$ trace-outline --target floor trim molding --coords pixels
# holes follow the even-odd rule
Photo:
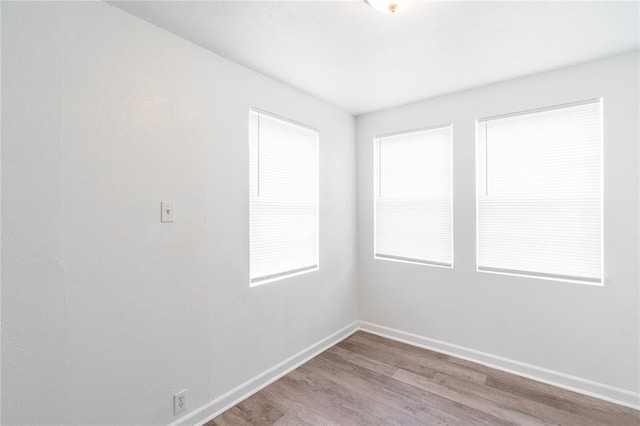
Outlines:
[[[170,426],[195,425],[202,425],[282,377],[327,349],[358,331],[359,323],[355,321],[319,341],[267,370],[252,378],[206,404],[173,422]]]
[[[586,395],[624,406],[640,410],[640,394],[623,389],[575,376],[510,359],[458,345],[410,333],[384,326],[364,321],[359,321],[359,329],[376,335],[422,348],[468,360],[492,368]]]

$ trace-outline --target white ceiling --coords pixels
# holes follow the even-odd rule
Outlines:
[[[466,2],[414,1],[410,8],[397,15],[386,15],[374,11],[362,1],[168,1],[110,2],[116,6],[231,60],[265,74],[354,114],[360,114],[516,77],[566,66],[635,49],[640,46],[639,2],[563,2]]]

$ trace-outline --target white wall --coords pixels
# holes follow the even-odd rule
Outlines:
[[[159,424],[172,421],[172,392],[188,388],[189,410],[196,409],[356,320],[358,309],[362,320],[550,369],[637,393],[639,389],[639,205],[638,53],[481,88],[357,118],[359,296],[356,287],[356,216],[354,118],[281,84],[221,58],[104,3],[2,3],[2,408],[2,424],[64,423]],[[596,97],[605,98],[605,287],[599,287],[475,273],[474,120],[479,117]],[[252,105],[318,128],[321,136],[321,271],[250,289],[248,282],[248,110]],[[454,123],[455,266],[454,270],[372,260],[372,139],[377,134],[447,122]],[[176,201],[177,223],[159,223],[159,201]]]
[[[165,424],[174,420],[171,394],[186,387],[191,411],[356,320],[354,118],[312,98],[240,66],[103,3],[3,3],[2,8],[2,291],[2,423]],[[248,248],[248,116],[252,105],[320,129],[321,271],[250,289],[249,285]],[[159,222],[159,201],[175,200],[177,221],[171,225]]]
[[[2,347],[1,337],[2,331],[2,317],[1,313],[2,287],[2,276],[1,272],[2,268],[1,255],[2,251],[1,238],[2,233],[1,232],[1,195],[0,198],[0,394],[1,396],[2,382],[2,367],[1,369]],[[1,144],[2,136],[0,131],[0,196],[1,194],[1,169],[2,171],[1,162],[1,150],[2,142]],[[1,30],[2,14],[2,5],[0,2],[0,47],[2,44]],[[2,65],[1,54],[0,57],[0,93],[2,93],[2,80],[1,75]],[[0,395],[0,423],[2,418],[2,399]],[[1,101],[0,104],[0,128],[2,123],[1,114]]]
[[[592,386],[594,392],[608,392],[606,385],[615,387],[610,396],[628,397],[627,402],[640,404],[637,394],[640,389],[639,222],[639,112],[638,56],[637,52],[560,70],[519,79],[357,117],[359,265],[359,307],[361,320],[425,338],[417,341],[430,342],[460,352],[452,344],[567,374],[584,380],[569,380],[575,387],[589,388],[588,380],[600,383]],[[475,119],[483,117],[582,100],[603,96],[605,141],[604,164],[604,229],[605,285],[601,287],[475,272],[475,135]],[[375,135],[453,122],[454,214],[454,270],[373,259],[373,208],[372,171],[373,139]],[[507,363],[512,369],[527,370],[513,363]],[[482,354],[465,351],[477,358]],[[550,375],[560,380],[562,375]]]

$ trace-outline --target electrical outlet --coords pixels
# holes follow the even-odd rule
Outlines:
[[[187,397],[186,393],[187,393],[186,389],[174,394],[174,415],[186,410],[187,406]]]

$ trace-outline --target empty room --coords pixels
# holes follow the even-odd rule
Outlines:
[[[640,1],[227,0],[223,1],[0,1],[1,97],[0,425],[577,425],[640,425]]]

